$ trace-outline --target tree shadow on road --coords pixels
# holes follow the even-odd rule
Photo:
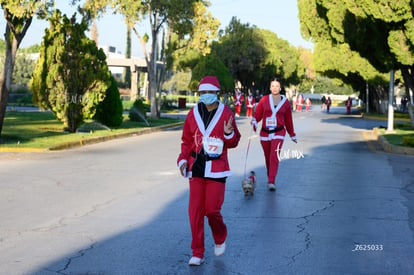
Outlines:
[[[310,152],[303,152],[303,158],[288,158],[282,161],[277,179],[277,192],[268,192],[266,182],[265,169],[263,165],[254,165],[248,168],[256,172],[258,179],[258,186],[253,197],[245,197],[240,186],[244,176],[240,167],[227,182],[225,201],[223,207],[223,216],[228,228],[228,249],[223,257],[214,257],[213,252],[214,244],[209,227],[205,221],[205,263],[199,267],[188,267],[187,262],[191,255],[191,237],[187,211],[188,201],[188,190],[183,191],[174,199],[164,205],[160,211],[144,224],[135,226],[133,221],[124,231],[104,239],[97,240],[59,258],[53,260],[26,274],[231,274],[272,274],[276,271],[282,274],[311,273],[320,270],[342,273],[375,270],[387,272],[400,263],[390,264],[384,270],[380,263],[389,261],[379,261],[368,253],[357,254],[350,251],[355,245],[351,242],[359,240],[350,233],[365,230],[356,224],[352,227],[345,222],[354,222],[359,219],[357,214],[345,214],[339,211],[341,203],[344,210],[348,206],[364,217],[364,211],[375,211],[374,207],[382,207],[381,202],[392,204],[395,198],[377,202],[371,199],[366,203],[367,209],[355,207],[355,203],[364,203],[364,196],[373,197],[368,187],[377,185],[382,181],[375,161],[380,160],[376,154],[365,154],[368,150],[364,142],[347,142],[327,145],[314,146]],[[171,176],[165,184],[183,184],[185,180],[176,176]],[[389,190],[393,190],[392,183],[388,182],[382,187],[384,196],[388,196]],[[356,188],[358,192],[350,193],[359,198],[348,201],[347,191]],[[373,224],[385,224],[382,218],[367,220]],[[315,267],[313,260],[326,257],[335,262],[321,260]],[[351,181],[355,177],[364,180],[367,185],[360,185],[361,181]],[[106,223],[114,223],[117,219],[108,217]],[[322,229],[331,234],[326,236],[320,233]],[[367,268],[353,264],[363,262]],[[401,265],[396,270],[402,270],[407,265]],[[340,252],[340,256],[332,257],[336,252]],[[375,163],[370,166],[366,165],[371,161]],[[44,245],[53,246],[53,242]]]
[[[382,127],[386,127],[387,123],[386,121],[377,120],[365,119],[358,116],[352,116],[342,115],[344,116],[338,115],[340,116],[336,115],[333,117],[325,118],[321,119],[322,124],[323,123],[332,124],[333,127],[335,127],[334,124],[339,124],[350,127],[356,129],[367,130],[371,130],[376,127],[380,128]]]
[[[265,237],[266,229],[273,228],[266,236],[271,238],[282,231],[286,230],[292,224],[274,223],[275,216],[274,211],[278,208],[277,193],[267,191],[267,186],[263,185],[262,176],[259,176],[261,183],[253,197],[246,197],[241,187],[242,174],[235,174],[227,181],[226,196],[222,211],[224,220],[228,227],[228,248],[225,255],[221,257],[214,256],[213,251],[214,243],[206,218],[205,222],[205,263],[199,267],[189,267],[187,263],[191,255],[191,237],[188,216],[188,191],[183,192],[172,201],[164,205],[161,210],[143,225],[135,226],[133,222],[130,226],[125,227],[125,231],[104,239],[98,239],[60,258],[54,259],[35,270],[26,273],[29,274],[196,274],[224,274],[228,273],[243,274],[250,274],[271,272],[274,268],[276,258],[280,258],[285,265],[289,260],[283,258],[283,248],[273,256],[265,257],[258,265],[256,255],[263,249],[267,253],[271,253],[275,244],[271,241],[259,245],[255,242],[258,233]],[[168,179],[168,184],[183,184],[184,179],[175,176]],[[118,221],[118,217],[105,217],[107,225]],[[265,167],[252,167],[256,171],[262,175]],[[259,222],[264,217],[267,221],[265,225]],[[81,235],[94,235],[89,231]],[[46,244],[53,249],[53,243]],[[141,213],[136,212],[138,218]],[[95,216],[89,220],[96,220]]]

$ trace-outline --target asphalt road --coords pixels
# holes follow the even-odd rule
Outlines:
[[[247,118],[237,119],[242,136],[239,147],[230,151],[230,164],[234,174],[228,180],[222,213],[228,228],[227,251],[223,257],[215,257],[213,253],[213,241],[206,222],[206,244],[205,263],[199,267],[189,267],[187,263],[191,255],[190,243],[191,239],[187,212],[188,198],[188,182],[179,175],[176,162],[180,146],[181,129],[172,129],[150,134],[115,140],[66,151],[43,153],[0,153],[0,274],[337,274],[413,274],[414,268],[414,157],[394,155],[370,150],[361,133],[385,123],[345,115],[342,108],[333,108],[331,114],[322,113],[315,106],[310,113],[294,113],[294,121],[299,143],[295,144],[287,139],[284,145],[277,182],[277,192],[267,191],[263,156],[258,137],[251,132]],[[258,186],[254,196],[245,197],[240,187],[246,169],[257,172]],[[246,159],[247,147],[250,139],[250,149]]]

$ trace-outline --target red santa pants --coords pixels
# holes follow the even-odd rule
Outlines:
[[[196,257],[203,258],[205,249],[204,246],[204,217],[207,216],[209,225],[210,226],[215,244],[221,244],[225,242],[227,235],[227,228],[224,222],[221,213],[221,207],[224,201],[225,187],[225,183],[214,181],[209,179],[197,178],[190,178],[189,216],[192,235],[192,239],[191,248],[193,252],[193,256]]]
[[[274,140],[266,141],[261,141],[261,143],[263,150],[265,158],[267,173],[268,179],[268,183],[275,183],[275,179],[278,171],[279,161],[280,150],[281,150],[283,144],[283,140],[281,139],[272,139]]]
[[[248,117],[252,117],[253,113],[253,107],[246,107],[246,116]]]
[[[236,115],[240,116],[241,110],[241,105],[235,105],[235,111]]]

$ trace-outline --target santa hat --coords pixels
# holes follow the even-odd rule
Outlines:
[[[200,82],[198,86],[198,91],[220,91],[220,85],[218,80],[216,76],[205,76]]]

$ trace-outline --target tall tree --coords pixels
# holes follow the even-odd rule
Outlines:
[[[131,40],[131,28],[127,26],[126,41],[125,58],[130,59],[131,57],[131,49],[132,45]],[[131,80],[131,72],[130,67],[126,67],[125,69],[124,67],[123,81],[126,85],[127,83],[127,87],[130,88]],[[133,98],[137,97],[136,96],[137,91],[131,91],[131,95],[134,94],[134,97],[131,98]]]
[[[285,40],[278,37],[274,32],[267,30],[257,29],[258,34],[262,39],[266,54],[264,60],[262,61],[266,66],[270,66],[274,68],[274,71],[269,71],[270,75],[261,75],[261,81],[266,83],[266,88],[269,84],[269,80],[276,75],[283,80],[285,85],[298,84],[299,82],[299,77],[303,72],[305,67],[300,57],[300,53],[298,49],[290,44]]]
[[[200,2],[195,3],[195,11],[194,24],[189,36],[184,36],[181,34],[170,32],[170,36],[168,41],[167,56],[167,64],[168,68],[172,68],[174,70],[185,70],[194,68],[197,64],[200,58],[207,55],[211,52],[211,43],[217,38],[220,21],[214,17],[204,4]]]
[[[208,54],[208,55],[201,57],[199,61],[192,71],[191,82],[190,80],[189,88],[193,91],[197,91],[198,84],[205,75],[214,75],[218,77],[221,88],[221,91],[225,93],[228,92],[232,93],[234,89],[234,82],[233,78],[228,69],[218,57],[213,54]]]
[[[302,61],[305,67],[303,72],[305,78],[310,79],[312,80],[316,78],[315,72],[312,60],[313,60],[313,55],[311,50],[301,47],[298,48],[298,49],[300,53],[300,58]]]
[[[173,32],[183,35],[191,33],[193,23],[193,19],[195,15],[195,3],[200,2],[208,2],[201,0],[172,0],[168,1],[148,0],[137,1],[133,0],[103,0],[99,1],[93,0],[87,0],[85,6],[95,10],[104,8],[110,3],[114,12],[124,15],[127,26],[132,29],[140,43],[146,61],[148,74],[149,86],[149,91],[151,103],[151,117],[156,118],[159,116],[157,102],[158,85],[157,72],[157,63],[159,55],[160,47],[159,37],[163,30],[168,27]],[[150,30],[150,35],[139,33],[135,25],[145,19],[148,19]],[[146,47],[150,37],[151,39],[149,48]]]
[[[95,41],[96,45],[99,46],[99,34],[97,25],[96,20],[96,18],[93,18],[92,20],[91,29],[90,34],[91,32],[91,40]]]
[[[94,41],[88,38],[85,33],[87,29],[88,25],[84,18],[80,23],[76,23],[76,13],[69,20],[65,15],[61,15],[60,10],[56,10],[50,20],[50,27],[46,30],[41,47],[40,56],[30,84],[33,95],[34,102],[43,108],[52,110],[58,119],[62,121],[69,132],[75,132],[84,119],[92,118],[95,114],[97,105],[104,100],[106,92],[110,84],[110,72],[106,63],[106,56],[102,49],[99,49]]]
[[[0,138],[2,130],[12,81],[13,70],[15,65],[17,52],[21,43],[29,28],[35,15],[43,16],[46,10],[52,3],[52,1],[38,0],[1,0],[0,4],[4,12],[4,16],[6,20],[5,33],[4,32],[5,42],[5,57],[4,68],[0,75]]]
[[[347,22],[350,22],[345,27],[345,35],[347,43],[378,68],[400,70],[406,89],[408,97],[413,104],[414,78],[414,6],[412,0],[389,1],[387,0],[368,0],[363,3],[356,3],[350,0],[343,0],[349,13]],[[409,110],[411,122],[411,126],[414,130],[414,107],[411,103]],[[369,38],[368,46],[360,42],[356,36],[363,36]],[[379,44],[374,43],[379,42]]]
[[[300,21],[302,34],[316,43],[331,43],[334,48],[347,43],[350,52],[367,60],[380,73],[386,73],[392,69],[401,71],[406,86],[410,91],[414,90],[414,46],[414,20],[413,16],[414,8],[411,0],[392,1],[386,0],[368,0],[364,1],[344,0],[298,0]],[[414,126],[414,114],[410,118]]]
[[[225,29],[224,35],[220,38],[218,42],[213,43],[212,50],[222,61],[228,68],[231,74],[235,80],[239,80],[243,86],[247,86],[255,80],[259,78],[259,74],[266,56],[266,51],[263,45],[263,37],[258,34],[256,26],[252,26],[248,23],[241,23],[239,19],[233,17],[228,25]]]
[[[268,30],[260,29],[247,23],[243,24],[234,16],[218,41],[212,43],[212,53],[216,54],[219,58],[229,69],[234,79],[239,80],[243,87],[249,87],[253,81],[255,88],[263,92],[269,89],[269,80],[276,75],[282,79],[287,85],[299,83],[299,78],[303,73],[305,67],[300,58],[300,53],[298,49],[292,46],[285,40],[279,38],[275,33]]]
[[[330,4],[329,8],[323,6],[315,0],[298,0],[299,16],[301,24],[301,32],[304,37],[312,40],[315,44],[313,60],[315,71],[323,75],[340,80],[351,85],[355,89],[359,91],[364,99],[367,82],[371,86],[369,100],[369,105],[374,107],[373,110],[380,111],[379,99],[385,99],[387,95],[383,86],[387,84],[386,76],[377,69],[357,52],[353,50],[345,40],[343,24],[340,20],[344,20],[347,8],[336,1]],[[332,22],[327,18],[333,18]]]

